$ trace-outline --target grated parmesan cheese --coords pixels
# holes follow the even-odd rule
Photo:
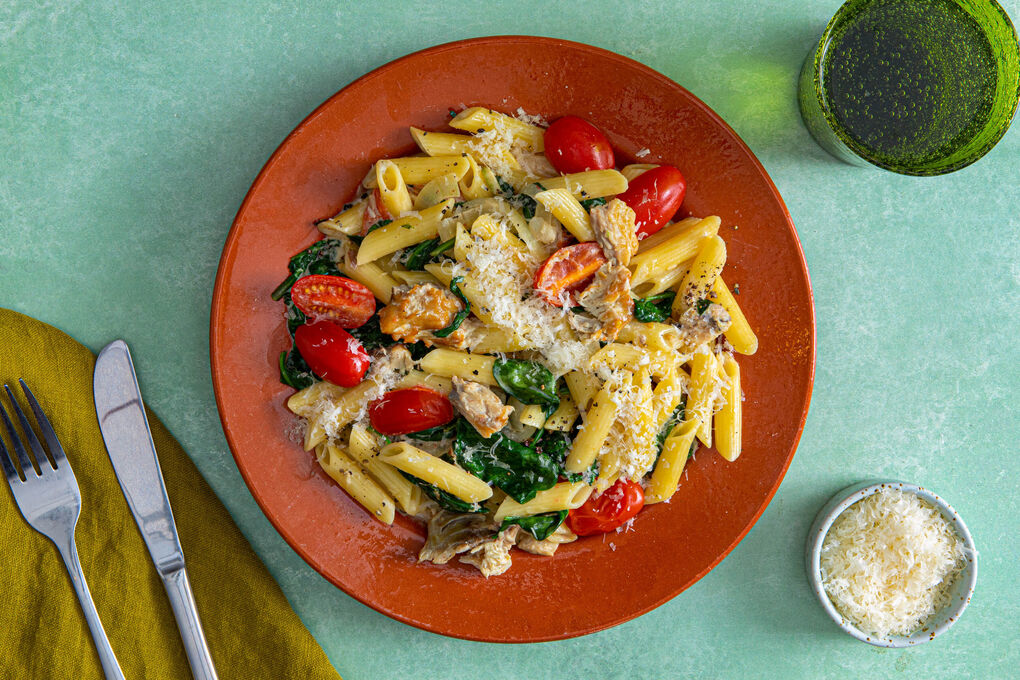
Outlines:
[[[638,158],[643,158],[647,156],[651,153],[649,148],[643,148],[642,149],[636,152],[635,155]]]
[[[948,592],[954,578],[963,568],[965,556],[963,542],[937,508],[912,493],[887,488],[857,502],[839,516],[828,531],[821,552],[821,578],[826,592],[836,609],[863,631],[881,636],[911,634],[949,600]]]

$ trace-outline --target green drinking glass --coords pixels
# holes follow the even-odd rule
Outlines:
[[[804,62],[799,81],[799,102],[805,125],[820,145],[839,159],[858,165],[872,165],[907,175],[931,176],[952,172],[975,162],[992,148],[1007,131],[1020,98],[1020,47],[1015,29],[1004,9],[994,0],[848,0],[828,24],[818,44]]]

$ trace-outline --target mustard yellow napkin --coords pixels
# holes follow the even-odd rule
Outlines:
[[[177,680],[192,677],[165,593],[116,480],[97,425],[92,396],[92,375],[95,357],[88,349],[53,327],[12,311],[0,309],[0,381],[13,385],[24,377],[50,419],[76,476],[82,494],[82,511],[75,535],[83,569],[111,644],[128,679]],[[205,632],[220,679],[335,679],[339,677],[320,648],[287,603],[285,597],[184,451],[151,412],[149,419]],[[42,680],[101,680],[103,676],[87,627],[58,553],[51,543],[24,522],[5,483],[0,482],[0,626],[4,638],[0,664],[3,678]]]

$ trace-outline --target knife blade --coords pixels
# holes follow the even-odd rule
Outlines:
[[[100,353],[95,364],[93,385],[95,406],[101,432],[117,478],[147,548],[165,587],[182,636],[194,677],[201,680],[215,680],[216,676],[187,577],[184,558],[165,485],[145,411],[129,349],[124,341],[118,340],[109,344]]]

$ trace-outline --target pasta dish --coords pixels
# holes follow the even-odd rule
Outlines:
[[[627,529],[644,506],[668,501],[677,490],[686,464],[701,444],[733,462],[741,452],[741,377],[735,354],[754,354],[758,341],[721,274],[727,257],[718,216],[677,218],[687,187],[679,168],[640,162],[618,166],[608,138],[588,121],[570,115],[548,123],[519,109],[514,116],[475,106],[450,115],[451,132],[409,130],[421,154],[375,161],[352,202],[316,226],[324,237],[290,259],[288,277],[272,294],[284,304],[293,346],[280,355],[281,381],[297,390],[286,404],[300,418],[302,443],[328,475],[377,520],[391,525],[398,511],[427,522],[428,535],[418,559],[444,565],[456,557],[488,576],[504,573],[511,565],[511,548],[551,557],[560,545],[585,536]]]

